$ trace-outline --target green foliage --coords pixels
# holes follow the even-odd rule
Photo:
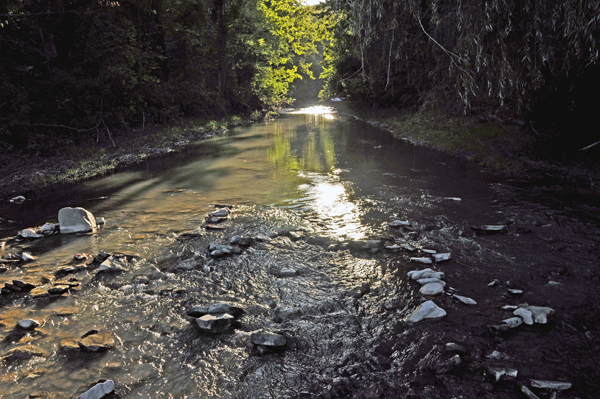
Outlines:
[[[0,60],[0,141],[24,148],[39,141],[27,143],[30,138],[72,136],[84,141],[97,137],[99,129],[105,132],[156,122],[171,122],[183,116],[213,118],[234,113],[249,114],[256,110],[277,108],[289,100],[289,85],[302,76],[311,78],[310,57],[315,51],[322,32],[311,7],[304,6],[297,0],[93,0],[70,2],[63,0],[20,1],[6,0],[0,8]]]
[[[503,111],[520,115],[534,110],[542,99],[556,92],[576,102],[574,93],[590,75],[597,75],[598,69],[600,30],[600,2],[571,0],[557,2],[541,0],[469,0],[439,1],[351,0],[344,2],[329,0],[327,4],[330,20],[334,23],[332,45],[326,52],[328,93],[339,93],[381,104],[393,103],[416,108],[432,104],[464,112]]]

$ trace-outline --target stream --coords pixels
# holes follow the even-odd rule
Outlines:
[[[12,204],[5,219],[26,220],[36,226],[56,221],[59,208],[81,206],[107,222],[93,234],[52,236],[6,244],[0,255],[25,251],[37,258],[32,263],[8,264],[0,276],[0,287],[17,279],[40,285],[70,278],[80,285],[61,295],[35,299],[25,292],[0,296],[0,358],[16,348],[33,348],[33,356],[0,360],[0,398],[54,397],[75,398],[101,380],[112,380],[119,398],[525,398],[519,387],[533,379],[571,382],[573,386],[560,394],[564,398],[593,398],[600,388],[600,288],[600,231],[597,205],[568,196],[551,184],[537,185],[501,178],[451,156],[394,139],[390,134],[324,106],[291,109],[276,120],[237,128],[175,152],[78,185],[60,199]],[[192,306],[226,302],[245,310],[231,333],[205,334],[186,313]],[[80,252],[95,255],[101,251],[134,255],[126,272],[98,274],[93,268],[57,278],[56,270],[76,263],[72,257]],[[513,315],[500,306],[525,304],[551,307],[556,311],[547,324],[524,325],[504,332],[490,327]],[[445,272],[445,294],[425,298],[406,272],[427,267]],[[285,350],[261,355],[250,342],[252,332],[277,332],[288,338]],[[76,342],[91,329],[114,336],[114,347],[100,353],[80,351]],[[446,318],[409,325],[405,319],[427,298],[447,311]],[[208,253],[209,244],[228,244],[233,236],[253,237],[254,241],[239,254],[215,258]],[[216,204],[230,204],[232,213],[220,231],[200,227]],[[447,342],[459,343],[461,363],[448,370],[439,367],[448,357],[442,348]],[[451,260],[422,266],[410,258],[430,256],[423,249],[451,254]],[[491,365],[519,370],[516,378],[495,380],[490,375]],[[15,323],[28,317],[42,324],[33,331],[17,332]],[[507,231],[485,234],[472,226],[503,225]],[[450,292],[476,299],[476,306],[462,304]],[[378,240],[375,248],[360,249],[365,240]],[[408,227],[389,227],[393,220],[409,221]],[[409,243],[416,251],[385,247]],[[508,288],[524,291],[516,297],[508,293]],[[536,391],[540,397],[551,397],[547,391]]]

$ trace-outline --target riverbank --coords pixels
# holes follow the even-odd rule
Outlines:
[[[598,168],[600,156],[600,146],[583,150],[567,140],[557,132],[537,131],[533,123],[511,118],[487,117],[467,117],[447,116],[431,111],[407,112],[389,108],[376,109],[357,102],[338,102],[334,104],[340,112],[349,114],[369,124],[389,131],[397,138],[417,145],[435,149],[471,161],[492,172],[500,173],[514,179],[536,181],[550,185],[560,194],[593,197],[600,195],[600,169]]]
[[[158,125],[127,131],[111,137],[103,137],[102,141],[79,143],[72,143],[59,151],[52,147],[53,155],[44,155],[42,147],[37,150],[38,154],[29,154],[24,151],[6,152],[0,156],[0,186],[2,190],[0,201],[5,202],[16,196],[21,195],[28,199],[36,198],[40,192],[50,190],[54,187],[69,185],[113,172],[125,166],[141,162],[149,158],[162,155],[179,150],[193,142],[225,133],[229,129],[239,126],[248,125],[263,118],[263,115],[254,115],[250,118],[243,118],[239,116],[232,116],[219,120],[184,120],[172,125]]]

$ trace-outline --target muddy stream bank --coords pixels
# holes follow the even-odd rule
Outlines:
[[[78,235],[53,234],[41,239],[3,240],[0,286],[7,288],[0,297],[0,398],[77,397],[102,380],[113,380],[115,398],[526,398],[522,385],[539,397],[593,398],[600,386],[599,226],[597,205],[560,195],[551,187],[501,179],[455,158],[393,139],[388,133],[320,107],[290,113],[275,121],[233,129],[225,135],[196,143],[180,151],[77,186],[66,196],[9,204],[1,209],[16,231],[54,221],[61,207],[83,207],[107,221],[95,233]],[[223,302],[243,310],[224,333],[203,332],[189,309]],[[409,271],[429,268],[443,273],[444,293],[423,296],[421,284],[407,276]],[[547,322],[506,327],[516,308],[551,307]],[[409,318],[422,303],[430,300],[445,311],[445,317],[412,323]],[[285,346],[270,350],[253,343],[252,333],[270,332],[285,337]],[[213,229],[204,229],[206,215],[219,209],[229,209],[231,213]],[[100,271],[100,263],[111,254],[124,270],[117,273]],[[533,379],[570,383],[568,390],[537,388]],[[40,325],[31,330],[19,329],[18,321],[35,319]],[[90,336],[105,346],[96,352],[85,345]],[[27,262],[9,258],[25,252],[36,258]],[[476,305],[463,304],[457,296],[474,299]],[[430,261],[440,254],[450,254],[450,260]],[[74,260],[74,254],[91,254],[88,259]],[[229,248],[215,254],[215,244]]]

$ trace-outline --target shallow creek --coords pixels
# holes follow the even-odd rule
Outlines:
[[[387,133],[321,106],[292,111],[277,120],[236,129],[168,155],[80,185],[59,202],[16,204],[8,217],[18,221],[26,212],[42,215],[35,225],[56,221],[59,208],[80,205],[108,222],[94,234],[79,236],[59,235],[7,245],[2,253],[30,252],[37,260],[0,272],[0,285],[18,278],[35,284],[54,279],[54,271],[73,262],[73,254],[106,252],[140,255],[123,274],[98,276],[94,270],[70,274],[82,285],[73,292],[48,299],[32,299],[26,294],[2,295],[0,305],[0,355],[21,346],[37,347],[40,356],[0,363],[0,398],[23,398],[36,391],[76,398],[100,379],[113,379],[119,398],[257,398],[316,397],[513,398],[520,394],[514,381],[495,383],[486,374],[486,362],[502,360],[519,370],[523,384],[530,378],[568,380],[575,385],[561,397],[587,397],[598,390],[598,315],[597,294],[600,232],[596,220],[588,217],[597,209],[576,201],[558,200],[552,191],[503,180],[448,156],[392,139]],[[449,313],[444,320],[408,326],[403,321],[424,299],[418,292],[419,285],[405,277],[408,271],[425,267],[411,262],[409,257],[426,255],[421,248],[453,253],[450,261],[432,265],[445,273],[448,286],[479,303],[469,307],[444,294],[432,299]],[[213,335],[201,333],[186,314],[188,307],[227,301],[246,310],[232,333]],[[557,316],[546,326],[528,326],[506,333],[493,332],[488,326],[512,315],[499,309],[502,304],[524,304],[554,307]],[[468,349],[459,368],[438,374],[426,363],[433,347],[457,341]],[[64,349],[92,329],[114,334],[116,346],[101,354]],[[250,343],[250,334],[261,330],[283,333],[289,340],[284,352],[259,356]],[[241,253],[213,260],[206,249],[212,243],[227,244],[234,235],[262,237]],[[231,204],[233,212],[223,231],[209,231],[199,228],[215,204]],[[478,235],[470,226],[506,224],[508,233]],[[15,323],[30,317],[43,324],[32,332],[16,333]],[[378,251],[360,250],[344,244],[356,240],[380,240]],[[385,250],[387,244],[409,243],[418,249],[414,252]],[[397,219],[411,221],[411,229],[390,228],[387,223]],[[506,294],[508,287],[523,288],[523,296],[516,298]],[[295,269],[296,276],[280,277],[280,269]],[[496,287],[487,286],[494,279],[501,281]]]

